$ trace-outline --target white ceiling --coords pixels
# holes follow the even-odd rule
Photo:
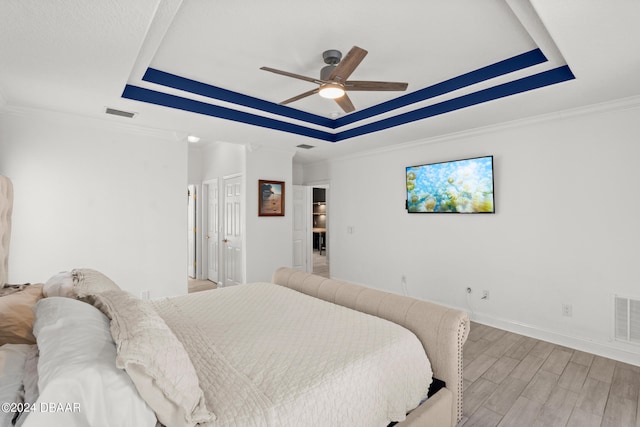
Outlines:
[[[364,0],[287,1],[137,0],[111,0],[105,3],[82,0],[3,0],[0,4],[0,101],[7,108],[34,108],[61,111],[174,132],[178,140],[194,133],[202,138],[201,144],[221,141],[297,150],[296,160],[303,163],[545,114],[623,99],[640,103],[640,0],[491,0],[371,2]],[[410,83],[407,92],[353,92],[349,94],[358,111],[345,116],[333,101],[311,96],[282,109],[276,103],[313,88],[314,84],[259,70],[263,65],[311,77],[319,77],[323,50],[338,49],[345,55],[354,44],[370,52],[350,78],[354,80],[404,81]],[[539,49],[548,61],[486,79],[469,80],[474,71]],[[168,73],[170,84],[190,79],[203,85],[173,88],[143,77],[149,68]],[[576,78],[561,78],[531,90],[522,83],[559,70],[567,76],[566,65]],[[430,87],[452,79],[465,82],[458,88],[427,99]],[[105,106],[138,113],[133,119],[105,115]],[[364,114],[387,100],[398,103],[406,98],[406,104],[373,114]],[[192,89],[231,91],[231,99]],[[503,86],[523,93],[494,95]],[[295,149],[298,144],[314,145],[312,150]],[[493,94],[480,101],[469,101],[484,93]],[[433,105],[442,106],[442,114],[432,114]],[[349,117],[357,121],[332,128]],[[188,111],[195,104],[206,114]],[[315,115],[311,123],[300,111]],[[130,95],[125,86],[145,96]],[[360,135],[342,139],[350,130]]]

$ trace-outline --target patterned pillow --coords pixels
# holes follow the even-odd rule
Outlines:
[[[120,290],[120,287],[105,275],[95,270],[89,269],[74,269],[71,273],[73,281],[73,289],[75,296],[79,299],[84,299],[106,291],[115,290]]]
[[[206,408],[204,394],[200,386],[196,371],[187,353],[182,344],[152,307],[143,301],[124,291],[106,291],[94,296],[94,305],[102,310],[111,320],[111,332],[117,347],[116,365],[120,368],[125,369],[133,381],[141,396],[154,411],[159,421],[168,426],[190,426],[215,420],[215,414]]]

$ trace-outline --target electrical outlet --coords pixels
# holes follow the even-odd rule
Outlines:
[[[481,299],[486,300],[490,299],[489,298],[489,291],[487,290],[484,290],[482,291],[482,295]]]
[[[566,317],[572,317],[572,305],[570,304],[562,304],[562,315]]]
[[[142,291],[141,292],[141,299],[146,301],[150,299],[150,291],[148,290],[144,290]]]

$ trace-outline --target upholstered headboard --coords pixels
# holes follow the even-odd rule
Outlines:
[[[11,181],[9,178],[0,175],[0,287],[7,283],[8,277],[8,265],[9,249],[11,233],[11,220],[13,205],[13,186]]]

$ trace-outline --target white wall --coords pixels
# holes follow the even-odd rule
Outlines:
[[[465,309],[474,308],[473,317],[479,321],[640,365],[640,348],[611,341],[613,307],[612,294],[617,293],[640,298],[640,286],[637,270],[640,236],[638,184],[640,180],[640,123],[637,109],[575,115],[492,130],[333,162],[330,167],[331,195],[332,276],[402,294],[401,277],[406,275],[408,294]],[[496,215],[407,214],[405,208],[405,166],[472,157],[493,154],[495,163]],[[562,317],[561,304],[573,304],[573,317]],[[464,289],[468,286],[473,288],[469,306]],[[480,299],[481,290],[490,290],[490,300]]]
[[[1,111],[0,116],[0,172],[14,180],[15,200],[9,273],[10,282],[43,282],[56,272],[78,268],[93,268],[103,272],[123,288],[137,295],[147,288],[152,298],[186,293],[187,238],[187,150],[186,143],[156,132],[138,130],[128,125],[115,125],[110,122],[52,113]]]
[[[320,161],[305,166],[303,175],[301,183],[305,185],[322,184],[329,184],[329,167],[330,163],[326,161]]]
[[[305,170],[304,166],[300,164],[296,164],[295,161],[295,155],[293,161],[294,161],[292,173],[292,179],[293,185],[303,185],[304,182]]]
[[[188,146],[188,185],[197,185],[202,182],[203,170],[204,165],[202,160],[203,156],[203,151],[204,147],[194,145],[190,143]]]
[[[273,274],[276,269],[283,266],[291,267],[293,254],[292,249],[293,230],[292,211],[292,166],[293,152],[261,148],[247,151],[245,175],[246,201],[246,227],[245,234],[246,282],[270,281]],[[285,216],[279,217],[258,217],[258,181],[261,179],[285,181]]]
[[[242,173],[245,162],[245,146],[236,144],[219,142],[206,145],[198,151],[190,152],[190,157],[195,157],[200,156],[202,175],[202,181],[217,178],[221,178],[228,175]]]

